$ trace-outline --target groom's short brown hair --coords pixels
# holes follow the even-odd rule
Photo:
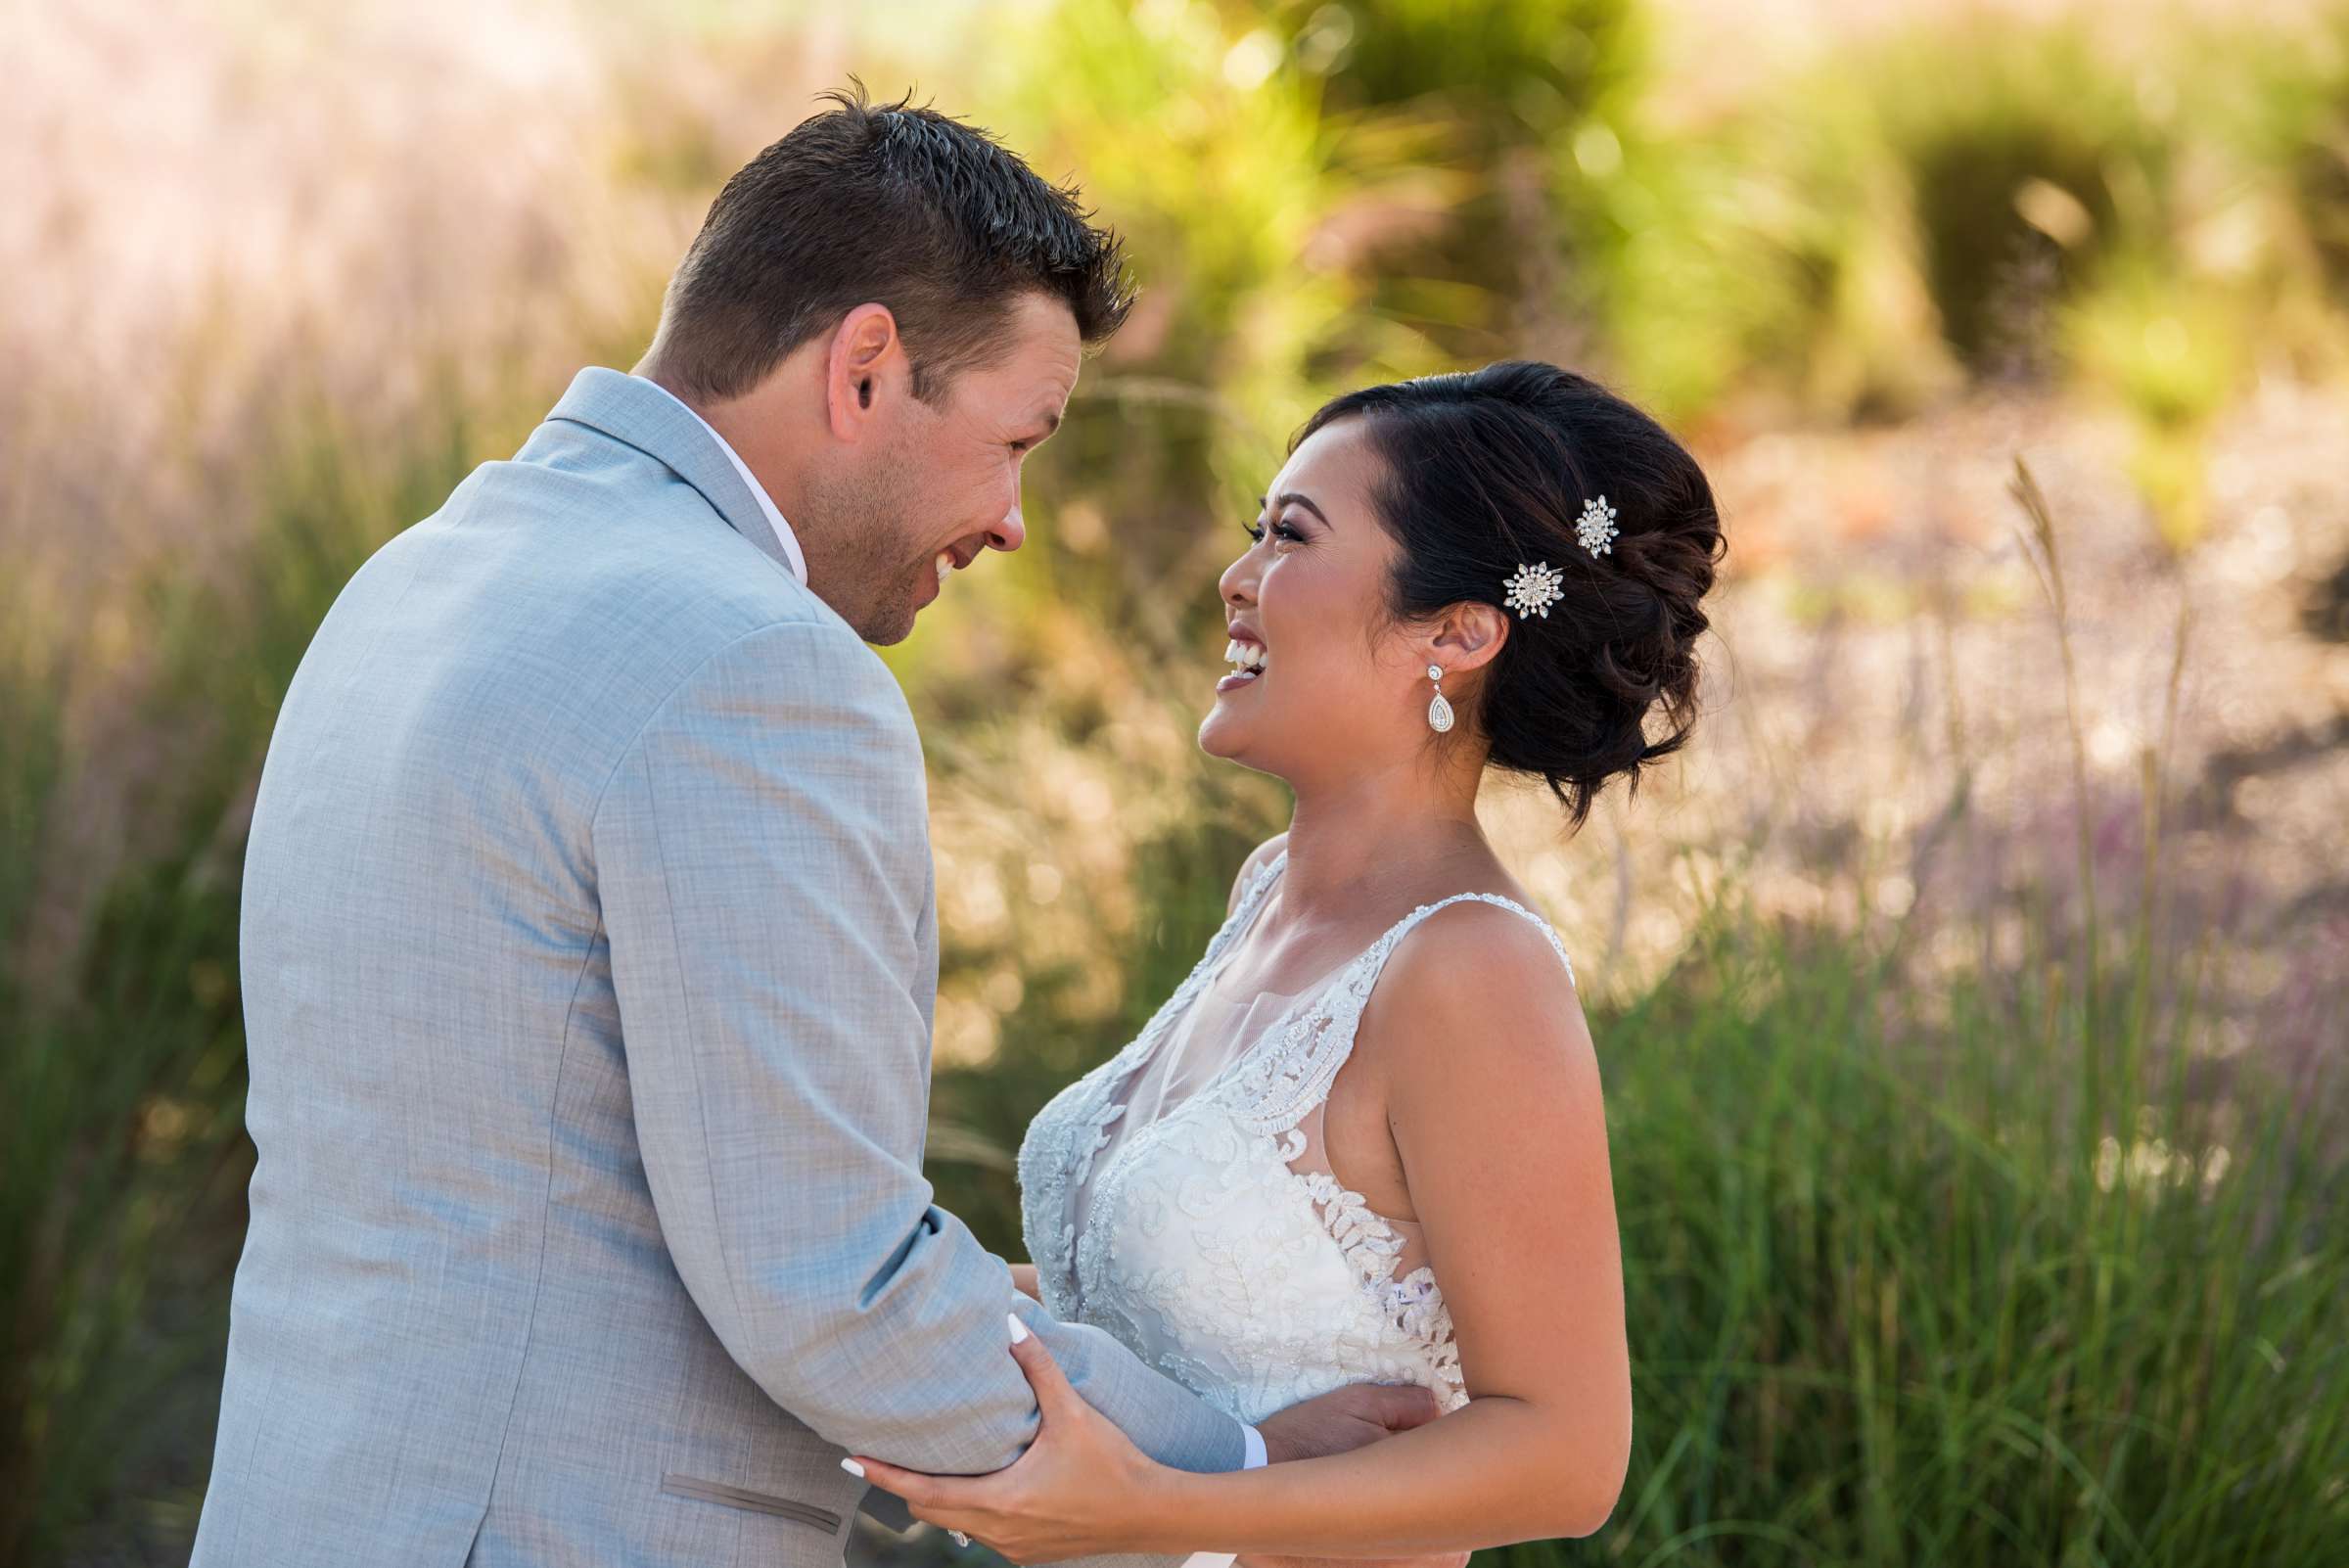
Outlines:
[[[669,285],[656,349],[664,372],[704,399],[736,396],[768,374],[784,357],[864,302],[890,307],[911,361],[915,395],[935,401],[957,371],[986,363],[1016,297],[1038,292],[1068,304],[1083,342],[1097,343],[1115,332],[1132,303],[1119,238],[1094,224],[1073,186],[1053,187],[989,133],[907,99],[875,107],[857,84],[825,96],[835,107],[804,121],[728,179]]]

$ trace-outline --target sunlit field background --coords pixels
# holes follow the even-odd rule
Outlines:
[[[1020,1257],[1010,1150],[1050,1090],[1128,1038],[1213,930],[1238,858],[1284,818],[1282,790],[1195,752],[1222,639],[1213,582],[1292,430],[1324,395],[1361,383],[1530,354],[1594,371],[1683,433],[1716,478],[1731,543],[1698,740],[1682,761],[1571,837],[1539,791],[1489,790],[1493,828],[1575,952],[1606,1077],[1635,1363],[1636,1448],[1622,1503],[1595,1538],[1493,1554],[1533,1564],[2349,1564],[2349,4],[1832,4],[1827,0],[1337,0],[1254,7],[1190,0],[871,5],[376,0],[304,7],[83,0],[0,21],[0,1562],[184,1562],[203,1493],[247,1175],[236,922],[244,826],[279,695],[346,574],[484,459],[510,454],[582,363],[633,364],[671,266],[723,177],[853,73],[987,123],[1127,233],[1144,300],[1030,472],[1030,546],[960,579],[891,661],[926,733],[944,945],[930,1168],[944,1202]],[[924,1534],[860,1540],[860,1553],[943,1560],[952,1548]]]

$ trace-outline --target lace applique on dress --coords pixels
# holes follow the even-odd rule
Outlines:
[[[1285,853],[1261,870],[1189,977],[1128,1048],[1057,1096],[1033,1122],[1020,1155],[1024,1226],[1046,1305],[1057,1314],[1100,1325],[1146,1360],[1236,1417],[1254,1422],[1292,1403],[1354,1381],[1417,1382],[1432,1389],[1447,1411],[1467,1402],[1450,1316],[1432,1268],[1403,1266],[1425,1253],[1415,1225],[1379,1215],[1330,1172],[1321,1145],[1321,1114],[1380,972],[1399,942],[1428,916],[1458,901],[1494,902],[1537,924],[1566,962],[1554,933],[1528,909],[1497,895],[1465,894],[1415,909],[1255,1039],[1207,1085],[1139,1127],[1124,1127],[1097,1174],[1092,1167],[1124,1110],[1123,1089],[1212,980],[1286,862]],[[1072,1192],[1093,1181],[1081,1225],[1072,1213]]]
[[[1094,1160],[1112,1139],[1111,1129],[1126,1111],[1115,1097],[1128,1076],[1146,1059],[1173,1023],[1188,1009],[1235,938],[1250,923],[1286,856],[1263,866],[1184,982],[1155,1013],[1138,1036],[1110,1060],[1063,1089],[1031,1123],[1017,1159],[1027,1247],[1037,1270],[1044,1306],[1064,1320],[1078,1317],[1074,1265],[1077,1240],[1072,1193],[1091,1176]]]

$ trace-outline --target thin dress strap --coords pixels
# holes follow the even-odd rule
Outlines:
[[[1470,900],[1491,903],[1519,915],[1542,930],[1574,983],[1572,962],[1554,930],[1540,915],[1504,896],[1467,892],[1414,909],[1394,925],[1342,972],[1312,1005],[1293,1016],[1277,1040],[1236,1064],[1233,1087],[1239,1120],[1257,1131],[1279,1134],[1295,1129],[1326,1096],[1337,1073],[1351,1054],[1362,1011],[1394,947],[1417,925],[1443,908]]]

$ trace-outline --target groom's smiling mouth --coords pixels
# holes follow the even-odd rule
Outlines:
[[[936,552],[934,563],[938,583],[942,588],[948,576],[954,571],[965,570],[984,552],[984,542],[975,544],[963,541]]]

